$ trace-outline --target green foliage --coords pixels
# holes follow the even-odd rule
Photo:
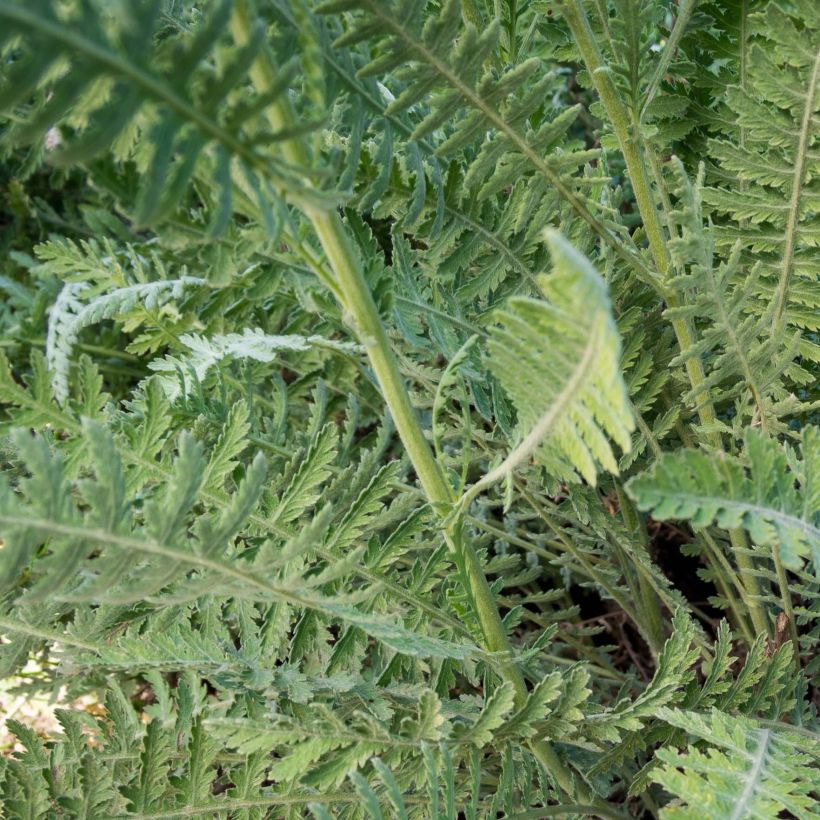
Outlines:
[[[726,243],[739,239],[744,250],[758,258],[762,273],[762,296],[771,302],[775,323],[789,317],[788,302],[794,303],[791,319],[798,327],[816,330],[817,298],[812,285],[816,283],[817,211],[816,207],[818,166],[816,118],[820,107],[820,51],[818,45],[820,18],[815,7],[796,8],[770,3],[747,19],[750,31],[746,71],[739,84],[726,92],[727,116],[733,124],[728,134],[710,142],[711,155],[720,170],[716,186],[706,191],[707,201],[722,217],[717,236]],[[723,180],[726,176],[741,184],[729,189]]]
[[[137,223],[157,222],[173,210],[195,173],[197,161],[209,146],[216,146],[211,174],[221,183],[215,190],[217,208],[212,226],[219,229],[229,220],[232,185],[230,164],[235,157],[241,164],[246,184],[260,193],[258,202],[273,221],[273,210],[261,192],[277,179],[297,185],[298,176],[261,152],[259,146],[288,136],[279,132],[243,136],[241,127],[277,94],[241,101],[225,110],[232,89],[245,75],[263,41],[261,29],[215,71],[210,59],[231,15],[231,2],[221,2],[194,37],[168,42],[156,37],[155,21],[159,19],[160,2],[126,4],[120,15],[104,15],[92,3],[82,3],[63,11],[47,1],[24,5],[8,1],[0,6],[0,19],[4,20],[2,48],[23,34],[25,50],[8,70],[0,103],[5,110],[24,109],[4,136],[8,145],[26,145],[42,139],[52,162],[63,165],[86,162],[116,146],[115,155],[122,160],[137,151],[143,176],[133,212]],[[30,97],[46,80],[52,89],[30,109]],[[63,123],[77,134],[69,138],[58,126]],[[288,75],[276,92],[285,93]],[[204,62],[211,70],[197,71]]]
[[[490,369],[507,392],[516,408],[522,439],[536,443],[547,437],[538,450],[538,458],[550,475],[563,480],[578,480],[578,474],[594,486],[598,464],[611,472],[618,473],[617,461],[605,437],[608,433],[624,450],[628,450],[633,422],[624,385],[618,366],[620,344],[604,284],[593,267],[557,234],[546,237],[553,256],[553,272],[538,281],[547,303],[521,297],[510,299],[498,318],[502,326],[493,328],[488,346]]]
[[[819,749],[815,737],[802,735],[784,728],[765,728],[745,719],[729,716],[716,710],[707,715],[695,715],[684,711],[664,710],[663,718],[704,743],[705,751],[695,746],[682,755],[666,748],[657,754],[664,765],[654,775],[655,779],[674,795],[683,799],[682,804],[674,803],[663,811],[662,817],[689,818],[707,816],[773,817],[785,811],[798,818],[807,818],[815,815],[820,805],[811,795],[818,771]]]
[[[25,708],[0,722],[0,813],[11,818],[185,817],[452,820],[585,816],[813,817],[817,814],[820,549],[817,232],[818,12],[812,0],[560,0],[389,0],[222,0],[202,5],[184,0],[0,0],[0,703]],[[57,705],[55,722],[41,732],[26,715],[47,698]]]
[[[799,334],[787,340],[782,327],[773,333],[769,311],[759,315],[755,310],[760,271],[757,266],[747,275],[740,278],[740,244],[736,243],[726,259],[716,263],[714,228],[704,226],[701,200],[703,165],[694,184],[689,180],[681,162],[675,157],[672,170],[678,182],[671,191],[677,199],[677,208],[671,213],[672,238],[668,247],[678,273],[672,285],[681,296],[682,306],[668,309],[668,317],[693,318],[702,322],[699,341],[683,351],[675,363],[698,357],[704,359],[707,375],[703,382],[687,394],[686,401],[699,406],[708,397],[714,404],[724,404],[733,399],[737,417],[730,429],[737,430],[740,422],[758,423],[765,432],[777,425],[777,417],[800,410],[795,397],[787,394],[784,375],[801,383],[811,381],[811,376],[793,361],[799,342]],[[698,294],[695,298],[687,298],[688,293]]]
[[[629,490],[642,509],[650,510],[657,519],[682,518],[690,520],[695,527],[704,527],[715,521],[727,529],[744,527],[757,544],[777,550],[784,565],[800,569],[806,558],[810,558],[815,567],[820,567],[820,499],[818,472],[820,461],[820,431],[815,427],[805,427],[802,433],[802,460],[753,429],[747,429],[743,459],[729,456],[715,459],[700,451],[686,451],[665,455],[655,463],[650,471],[630,480]]]
[[[155,487],[151,497],[143,500],[140,524],[135,524],[131,512],[134,505],[127,497],[124,465],[108,432],[90,422],[84,427],[94,479],[83,479],[73,488],[66,479],[60,458],[52,456],[45,441],[20,430],[11,440],[31,477],[20,482],[15,496],[8,485],[0,485],[0,521],[4,525],[6,558],[1,590],[5,592],[14,587],[20,574],[47,538],[50,551],[29,575],[24,602],[52,601],[127,604],[146,599],[161,602],[160,592],[168,586],[174,602],[191,600],[214,586],[213,575],[227,578],[234,597],[253,600],[261,593],[273,601],[301,606],[341,617],[396,649],[414,654],[460,657],[470,651],[407,631],[386,619],[363,613],[344,601],[324,598],[313,591],[327,580],[328,572],[310,579],[280,571],[304,545],[290,541],[277,550],[269,540],[263,546],[257,559],[244,567],[232,554],[233,543],[259,502],[266,474],[264,459],[256,455],[233,494],[225,498],[218,513],[197,518],[189,536],[189,520],[204,478],[213,472],[218,453],[207,464],[200,445],[186,432],[180,436],[177,456],[168,466],[168,483]],[[326,534],[314,525],[312,536],[345,547],[366,529],[367,519],[382,508],[370,484],[338,522],[336,532]],[[297,472],[298,488],[283,491],[289,503],[311,501],[304,493],[301,475]],[[304,472],[317,469],[311,458],[303,463]],[[377,482],[387,471],[381,470],[372,481]]]

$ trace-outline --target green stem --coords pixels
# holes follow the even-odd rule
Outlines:
[[[448,511],[454,500],[452,490],[434,457],[405,387],[375,302],[363,274],[361,264],[338,214],[301,201],[300,206],[312,224],[336,278],[338,298],[367,353],[370,363],[398,432],[431,506],[441,513]],[[504,655],[501,665],[502,676],[514,689],[516,703],[520,705],[526,700],[528,693],[525,678],[513,659],[513,653],[491,591],[476,553],[464,539],[461,521],[454,521],[444,531],[444,537],[464,577],[465,590],[479,621],[487,650]],[[575,777],[547,742],[536,740],[529,743],[533,753],[566,793],[588,803],[592,795],[584,782]],[[253,18],[250,0],[239,0],[235,5],[231,20],[231,32],[240,47],[250,40]],[[250,72],[251,78],[259,94],[267,94],[277,81],[273,60],[266,51],[255,61]],[[281,96],[265,109],[268,119],[275,132],[292,124],[292,114],[287,98]],[[287,161],[298,167],[308,167],[309,157],[305,145],[297,139],[281,142],[281,150]]]
[[[615,86],[610,69],[605,63],[590,26],[586,13],[578,0],[570,0],[562,4],[563,14],[582,56],[585,65],[608,116],[622,151],[646,234],[657,269],[665,278],[670,268],[665,237],[658,216],[647,173],[640,150],[638,136],[630,120],[629,114]]]
[[[305,208],[306,214],[311,221],[337,279],[342,295],[342,305],[349,316],[358,337],[366,348],[369,360],[400,437],[430,504],[440,513],[445,513],[453,503],[453,493],[433,455],[410,400],[371,293],[362,273],[362,267],[337,213]],[[459,567],[465,574],[469,586],[468,593],[481,626],[486,648],[492,652],[511,654],[511,649],[490,589],[476,553],[464,540],[461,525],[456,522],[445,530],[445,537]],[[511,680],[526,698],[526,686],[519,671],[520,683]],[[505,668],[518,671],[509,660]]]
[[[772,334],[776,335],[784,325],[789,283],[794,267],[795,254],[797,247],[797,233],[800,216],[801,197],[807,176],[806,171],[810,147],[812,145],[814,116],[818,91],[820,87],[820,48],[818,48],[806,94],[794,164],[794,171],[782,259],[782,267],[773,301],[772,312]]]
[[[777,578],[784,613],[788,619],[789,629],[789,636],[792,643],[794,661],[798,675],[801,671],[801,666],[799,640],[791,598],[790,587],[784,566],[781,561],[779,545],[775,544],[772,549],[772,556]]]
[[[649,641],[651,649],[656,658],[664,643],[663,620],[660,601],[646,577],[642,566],[638,565],[638,574],[636,581],[640,602],[639,606],[644,616],[643,620],[648,624]],[[625,525],[639,542],[645,552],[649,554],[649,540],[644,521],[620,482],[616,481],[615,485],[621,514]]]
[[[646,112],[653,99],[663,77],[666,73],[682,37],[686,30],[692,15],[698,3],[698,0],[681,0],[677,9],[677,17],[669,37],[666,42],[652,78],[645,94],[639,121],[643,121]]]
[[[564,0],[562,11],[614,131],[623,155],[652,256],[663,283],[667,283],[671,272],[671,262],[667,247],[667,241],[652,192],[649,177],[642,153],[639,126],[631,117],[614,83],[611,70],[605,63],[580,0]],[[751,557],[737,548],[746,539],[743,530],[732,530],[730,534],[737,561],[750,597],[750,610],[755,628],[768,634],[767,622],[764,611],[760,604],[760,590]],[[721,449],[720,435],[715,428],[716,415],[711,401],[707,396],[698,407],[698,414],[701,425],[707,428],[704,439],[712,448]],[[681,352],[691,350],[697,340],[691,320],[678,318],[671,321]],[[688,378],[695,394],[702,395],[706,376],[700,356],[690,356],[685,363]],[[680,307],[680,301],[676,293],[666,285],[663,298],[670,309]]]
[[[734,623],[742,632],[747,646],[751,647],[755,640],[748,623],[748,619],[744,617],[738,601],[731,588],[737,589],[741,601],[747,612],[751,611],[747,590],[722,552],[720,547],[704,529],[695,537],[701,542],[709,562],[715,570],[715,584],[726,600],[734,616]]]
[[[741,580],[748,594],[746,601],[756,633],[770,636],[769,624],[764,610],[760,603],[761,592],[754,561],[749,551],[749,546],[745,531],[742,527],[729,530],[730,540],[735,558],[740,571]]]
[[[633,122],[613,81],[611,71],[605,63],[594,37],[586,14],[579,0],[569,0],[561,5],[563,14],[582,56],[585,65],[607,114],[622,152],[653,259],[664,284],[668,279],[671,267],[667,246],[667,241],[652,192],[649,177],[640,146],[639,126]],[[694,346],[694,332],[690,321],[678,318],[671,322],[682,352]],[[697,390],[706,378],[700,357],[690,357],[686,363],[686,370],[693,388]],[[709,401],[699,407],[699,419],[704,426],[714,425],[715,413]],[[668,307],[680,307],[678,296],[667,287],[663,295]],[[713,446],[720,446],[715,434],[709,436]]]
[[[415,469],[421,485],[432,507],[443,514],[455,501],[451,489],[433,456],[405,387],[374,301],[342,223],[337,214],[306,207],[305,212],[312,223],[337,279],[342,295],[342,306],[348,313],[358,337],[365,347],[373,370],[401,440]],[[516,703],[520,706],[526,699],[528,692],[524,677],[512,658],[512,650],[493,596],[476,553],[465,539],[460,521],[454,521],[443,531],[444,537],[466,582],[465,589],[480,625],[486,650],[505,656],[500,669],[505,680],[514,687]],[[590,794],[584,785],[576,784],[571,773],[549,744],[543,741],[534,741],[530,744],[534,754],[568,794],[589,800]]]

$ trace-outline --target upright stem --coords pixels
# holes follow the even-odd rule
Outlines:
[[[650,180],[641,150],[638,126],[632,119],[615,86],[610,72],[597,45],[586,14],[579,0],[566,0],[562,6],[563,15],[583,58],[585,65],[607,114],[623,155],[652,256],[662,281],[667,281],[672,269],[666,239],[651,189]],[[681,318],[671,321],[681,350],[688,350],[694,343],[694,333],[690,322]],[[700,357],[690,357],[685,364],[692,387],[696,389],[706,380]],[[700,407],[699,416],[702,424],[711,426],[715,421],[713,406],[707,402]],[[680,303],[675,293],[666,287],[664,297],[668,307],[679,307]]]
[[[794,662],[799,676],[801,670],[800,649],[798,633],[791,598],[790,587],[786,573],[780,557],[780,548],[777,544],[772,547],[772,555],[777,577],[783,608],[783,612],[788,621],[789,635],[792,645]]]
[[[335,276],[338,287],[336,294],[359,339],[366,349],[370,363],[401,440],[408,454],[430,504],[439,513],[447,512],[454,500],[452,490],[434,457],[405,387],[376,305],[363,274],[360,261],[338,213],[300,202],[301,210],[311,222]],[[464,540],[461,520],[455,520],[444,529],[444,538],[465,581],[465,590],[481,627],[486,649],[502,655],[501,672],[505,681],[512,685],[517,706],[522,705],[528,696],[526,681],[515,661],[501,618],[478,556],[469,543]],[[592,800],[590,791],[582,780],[577,780],[546,741],[530,741],[532,751],[565,792],[585,802]],[[265,52],[256,59],[250,71],[251,78],[259,94],[268,93],[275,85],[277,78],[273,59]],[[231,20],[231,31],[238,45],[244,45],[250,38],[253,18],[250,0],[237,0]],[[287,98],[283,95],[266,107],[266,115],[273,129],[279,130],[293,124],[293,115]],[[307,168],[310,158],[304,144],[298,138],[280,142],[283,155],[294,166]]]
[[[663,619],[659,599],[645,575],[645,568],[638,564],[638,573],[636,580],[640,608],[644,616],[643,620],[647,625],[650,648],[656,659],[663,646],[664,640]],[[620,482],[616,481],[615,486],[619,504],[619,508],[625,525],[634,537],[639,540],[643,549],[649,554],[649,541],[645,523]]]
[[[755,640],[746,618],[742,616],[741,602],[747,613],[751,611],[751,605],[748,598],[749,593],[741,578],[737,576],[734,569],[723,554],[720,547],[714,540],[707,530],[703,530],[695,536],[707,554],[709,562],[716,568],[715,577],[716,586],[726,600],[730,609],[734,614],[734,619],[743,634],[747,646],[751,647]],[[740,596],[740,604],[732,591],[733,587]]]
[[[749,551],[749,545],[745,530],[741,528],[729,529],[730,541],[735,558],[740,571],[740,578],[748,594],[747,603],[754,627],[757,633],[769,635],[769,624],[764,610],[761,605],[758,597],[761,593],[757,575],[757,570]]]
[[[806,181],[806,168],[813,137],[813,127],[817,97],[820,92],[820,48],[818,48],[808,86],[805,93],[805,100],[794,164],[794,170],[787,222],[785,230],[785,242],[782,257],[782,267],[774,297],[772,313],[772,334],[779,332],[784,323],[789,283],[794,267],[801,199]]]
[[[580,0],[564,0],[562,7],[563,14],[584,61],[585,65],[607,114],[623,155],[653,259],[663,282],[667,282],[672,272],[666,239],[652,192],[649,177],[642,153],[639,126],[631,116],[623,102],[596,42],[585,11]],[[750,597],[749,607],[756,630],[768,633],[768,623],[764,611],[759,602],[760,589],[752,558],[737,546],[745,542],[745,531],[733,530],[730,534],[737,562]],[[689,319],[678,318],[671,321],[681,351],[690,350],[696,342],[694,327]],[[705,381],[705,374],[700,356],[688,357],[685,365],[688,377],[695,394],[701,395],[701,387]],[[704,427],[714,426],[716,418],[712,403],[707,397],[698,407],[699,420]],[[665,287],[663,296],[669,308],[680,307],[680,299],[671,288]],[[712,429],[703,438],[714,449],[721,449],[720,434]]]
[[[373,370],[402,442],[415,469],[422,487],[430,503],[437,512],[445,514],[454,501],[452,490],[434,457],[410,400],[371,293],[362,273],[362,267],[338,214],[305,207],[305,213],[311,221],[337,279],[341,293],[342,305],[349,316],[359,339],[365,347]],[[490,589],[476,553],[464,539],[460,523],[456,521],[443,532],[460,570],[465,573],[469,586],[468,593],[481,626],[486,648],[492,652],[511,654],[511,649]],[[513,682],[521,697],[526,697],[526,686],[520,672],[509,659],[504,666],[515,673]]]

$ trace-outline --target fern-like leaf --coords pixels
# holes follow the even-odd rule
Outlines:
[[[160,595],[174,583],[174,600],[194,599],[208,589],[214,577],[230,579],[237,595],[248,600],[268,600],[320,612],[354,626],[398,651],[423,656],[468,656],[474,649],[407,629],[396,618],[361,610],[347,600],[323,596],[314,590],[325,578],[304,579],[297,569],[290,575],[237,563],[231,546],[260,499],[266,470],[264,459],[257,454],[238,488],[221,511],[197,520],[190,535],[190,518],[206,469],[202,446],[187,433],[180,436],[178,456],[165,489],[145,502],[140,524],[133,520],[133,501],[127,497],[122,460],[111,436],[99,425],[89,422],[84,429],[91,447],[94,478],[74,484],[66,474],[62,459],[52,454],[45,439],[18,430],[14,441],[30,474],[15,491],[6,480],[0,481],[0,522],[4,529],[5,546],[0,557],[0,591],[15,587],[25,567],[34,560],[29,585],[22,598],[33,603],[46,597],[57,601],[125,604]],[[348,515],[348,528],[361,527],[361,512],[354,504]],[[365,512],[371,515],[377,508],[369,491]]]
[[[172,299],[179,299],[186,287],[205,284],[205,280],[187,276],[172,280],[163,280],[126,286],[93,298],[87,302],[82,301],[82,294],[91,288],[83,282],[65,284],[51,310],[46,349],[46,356],[52,376],[52,387],[58,403],[64,404],[69,395],[69,373],[72,352],[81,331],[88,326],[126,312],[139,303],[148,309],[158,307]]]
[[[770,311],[760,313],[756,308],[756,286],[760,276],[757,270],[745,274],[740,268],[741,256],[738,242],[722,265],[715,260],[714,227],[704,225],[701,197],[703,176],[703,165],[696,181],[690,181],[679,159],[673,157],[672,172],[675,184],[672,190],[678,201],[670,219],[673,237],[668,246],[677,273],[669,283],[680,295],[682,307],[667,309],[666,314],[670,319],[697,319],[701,324],[699,339],[671,363],[676,365],[698,356],[708,369],[706,379],[684,397],[694,407],[708,400],[717,405],[740,396],[737,406],[743,419],[758,420],[763,430],[770,430],[775,417],[774,396],[784,391],[780,385],[784,371],[788,368],[797,352],[798,333],[785,340],[784,328],[772,333]],[[790,374],[806,381],[810,376],[793,364]]]
[[[731,88],[726,97],[732,116],[732,138],[712,141],[711,152],[720,169],[717,186],[706,190],[704,199],[716,212],[729,218],[719,226],[719,237],[730,245],[739,238],[747,252],[759,260],[763,270],[762,290],[772,305],[772,319],[776,326],[788,317],[797,326],[816,330],[818,303],[815,284],[820,273],[816,255],[820,237],[818,206],[820,170],[817,131],[817,113],[820,107],[820,15],[815,4],[801,3],[798,17],[778,2],[770,2],[761,13],[749,16],[753,37],[748,56],[748,77],[743,85]],[[743,187],[725,187],[740,178]]]
[[[545,235],[553,257],[553,273],[538,280],[546,301],[516,297],[498,314],[499,325],[493,328],[489,344],[489,366],[511,398],[518,414],[519,444],[505,462],[488,475],[500,479],[533,453],[553,477],[576,482],[579,475],[594,486],[599,468],[617,474],[619,465],[606,436],[612,437],[625,452],[631,447],[630,433],[634,426],[626,389],[620,370],[620,340],[612,315],[606,285],[589,261],[555,231]]]
[[[357,355],[362,349],[354,343],[341,342],[319,336],[283,335],[266,334],[259,329],[245,328],[243,332],[206,337],[195,334],[183,334],[179,340],[190,352],[182,356],[167,355],[161,359],[151,361],[149,368],[159,374],[158,378],[170,401],[185,395],[191,388],[191,378],[201,382],[215,365],[225,358],[246,359],[268,363],[276,360],[277,356],[288,351],[304,351],[314,348],[321,348],[349,355]]]
[[[242,82],[261,47],[263,30],[258,26],[248,44],[236,50],[219,73],[214,72],[214,49],[227,27],[233,7],[232,0],[222,0],[194,34],[167,42],[156,36],[161,2],[125,2],[112,17],[102,18],[96,5],[82,1],[65,13],[48,0],[25,2],[5,0],[0,4],[0,47],[17,40],[21,48],[6,70],[0,93],[0,110],[20,109],[21,115],[4,137],[12,145],[29,145],[51,131],[54,148],[47,154],[52,162],[67,165],[91,160],[104,152],[129,129],[146,131],[143,180],[137,197],[136,220],[143,224],[166,218],[185,193],[201,158],[207,156],[222,191],[215,198],[214,229],[222,229],[230,216],[232,181],[231,162],[235,157],[251,190],[258,191],[257,203],[272,227],[272,204],[276,199],[271,183],[309,195],[301,180],[309,171],[298,173],[260,149],[259,145],[293,135],[268,132],[247,136],[242,129],[261,109],[286,90],[293,71],[284,71],[279,85],[266,96],[253,98],[240,105],[228,100],[236,85]],[[39,91],[43,92],[32,105],[31,98]],[[99,88],[107,88],[109,93],[97,94]]]
[[[779,549],[781,559],[786,566],[800,569],[808,556],[813,561],[816,572],[820,570],[820,429],[808,426],[802,433],[802,461],[776,442],[751,428],[746,432],[744,458],[725,456],[717,458],[700,451],[686,450],[664,455],[649,471],[630,480],[626,487],[641,509],[648,510],[658,519],[689,519],[695,527],[704,527],[714,522],[727,529],[745,527],[758,545]]]
[[[772,818],[786,812],[802,820],[817,816],[820,804],[810,795],[819,778],[820,744],[812,737],[782,728],[765,728],[748,719],[730,716],[715,709],[705,715],[664,708],[658,711],[661,719],[704,742],[705,750],[692,745],[684,754],[668,748],[659,750],[658,756],[665,766],[655,772],[653,779],[681,800],[680,804],[673,803],[662,811],[662,817],[686,820],[708,817],[717,820],[737,820],[744,818]]]

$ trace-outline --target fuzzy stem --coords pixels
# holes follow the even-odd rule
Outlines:
[[[585,65],[608,116],[623,155],[653,259],[664,284],[669,280],[671,268],[666,239],[652,192],[649,177],[641,150],[638,124],[632,120],[613,81],[611,72],[605,62],[596,42],[585,11],[579,0],[567,0],[561,5],[563,14],[582,56]],[[730,534],[737,562],[750,597],[749,606],[755,628],[768,634],[767,618],[759,601],[760,589],[751,557],[738,549],[738,545],[745,541],[745,533],[741,530],[733,530]],[[690,320],[679,318],[671,321],[681,351],[691,350],[696,341],[694,328]],[[685,366],[689,380],[695,394],[700,395],[706,376],[699,355],[687,358]],[[700,424],[707,428],[715,426],[716,417],[712,402],[707,398],[697,407]],[[670,309],[680,307],[680,301],[676,293],[666,285],[663,298]],[[712,448],[721,449],[720,433],[713,429],[706,432],[705,440]]]
[[[744,617],[740,604],[744,606],[747,613],[750,609],[748,601],[748,593],[741,580],[722,552],[720,547],[705,529],[696,534],[696,540],[700,542],[708,561],[715,569],[715,584],[726,600],[734,616],[734,623],[742,632],[747,646],[752,647],[755,638],[748,623],[748,618]],[[733,587],[740,596],[740,602],[732,591]]]
[[[633,122],[612,79],[611,71],[605,63],[594,37],[586,13],[578,0],[570,0],[562,4],[563,15],[571,31],[599,97],[606,111],[622,152],[654,262],[663,282],[667,281],[671,268],[667,242],[652,192],[648,173],[641,151],[637,125]],[[694,333],[690,322],[681,318],[671,321],[682,352],[689,349],[694,345]],[[693,388],[697,390],[706,378],[700,357],[690,357],[686,363],[686,370]],[[708,426],[716,422],[712,403],[706,402],[699,409],[699,417],[702,424]],[[669,308],[680,307],[677,295],[665,287],[664,298]]]
[[[798,675],[801,673],[800,646],[791,598],[790,587],[784,566],[781,561],[779,545],[775,544],[772,549],[772,556],[778,582],[783,608],[783,612],[788,620],[789,628],[789,636],[792,643],[794,661]]]
[[[638,571],[637,584],[640,603],[638,604],[648,625],[647,629],[651,651],[656,659],[663,646],[664,640],[663,619],[660,602],[646,576],[646,569],[639,563],[636,567]],[[622,518],[625,525],[634,537],[639,540],[643,549],[649,554],[649,541],[645,523],[620,482],[616,481],[615,486]]]
[[[740,570],[740,579],[748,594],[747,603],[754,627],[758,634],[770,635],[769,623],[764,610],[760,603],[758,596],[762,595],[758,580],[756,567],[753,559],[749,552],[749,545],[745,530],[737,528],[729,531],[731,546],[738,566]]]
[[[439,513],[449,510],[454,500],[452,490],[434,457],[409,397],[372,295],[363,274],[360,262],[338,213],[301,202],[300,207],[311,222],[335,275],[341,304],[367,352],[370,363],[401,440],[409,456],[431,506]],[[491,591],[476,551],[464,540],[461,522],[456,520],[444,530],[444,536],[465,581],[465,590],[480,624],[486,648],[491,652],[502,654],[501,675],[514,688],[516,704],[521,706],[529,694],[524,676],[512,657],[513,653]],[[576,778],[546,741],[534,740],[529,743],[533,753],[566,793],[585,802],[591,802],[591,792],[580,778]],[[240,0],[235,5],[231,20],[231,31],[237,43],[243,46],[250,38],[253,18],[250,0]],[[276,82],[275,64],[266,51],[254,61],[250,74],[254,85],[261,94],[268,92]],[[282,96],[266,107],[266,116],[275,131],[292,124],[293,116],[287,99]],[[281,150],[286,159],[295,166],[308,167],[309,157],[305,145],[296,139],[282,141]]]

